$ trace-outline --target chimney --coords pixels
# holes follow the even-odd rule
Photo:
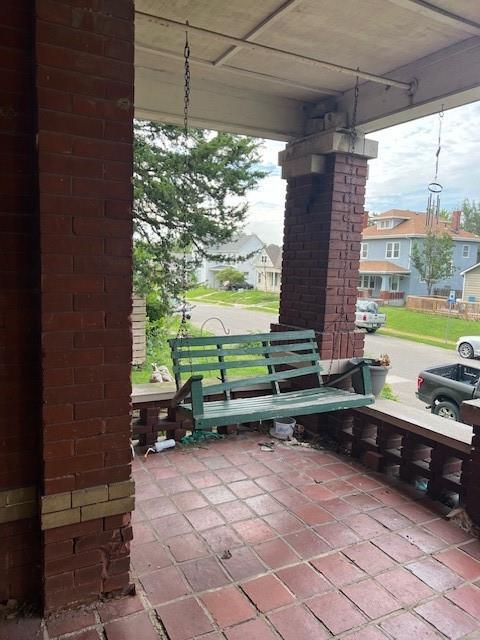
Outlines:
[[[451,223],[451,230],[456,233],[458,233],[460,229],[461,216],[462,212],[460,211],[454,211],[452,212]]]

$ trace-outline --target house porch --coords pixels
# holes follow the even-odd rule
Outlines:
[[[368,158],[376,157],[376,146],[364,136],[369,131],[474,100],[478,94],[476,71],[480,57],[474,21],[448,12],[422,7],[419,14],[392,0],[381,13],[373,0],[361,16],[369,33],[341,13],[341,3],[328,2],[328,17],[313,3],[291,0],[280,7],[248,0],[231,13],[227,2],[159,2],[123,0],[37,0],[27,3],[4,1],[0,27],[5,43],[2,57],[1,132],[2,279],[0,510],[0,602],[36,600],[46,613],[133,591],[134,577],[129,573],[131,540],[137,579],[142,577],[134,548],[154,543],[145,550],[154,570],[162,604],[191,603],[197,625],[192,634],[207,640],[239,637],[230,620],[215,612],[216,586],[205,609],[195,598],[206,590],[194,580],[212,575],[206,570],[182,575],[179,560],[165,545],[167,534],[191,535],[206,556],[236,595],[226,610],[260,619],[255,628],[264,628],[262,608],[244,600],[238,584],[241,579],[220,566],[215,545],[201,534],[217,525],[233,532],[255,567],[270,576],[278,568],[255,546],[270,541],[249,540],[234,528],[236,517],[205,489],[219,487],[221,495],[237,481],[208,466],[206,458],[225,458],[229,470],[238,468],[262,499],[237,496],[242,521],[279,513],[303,533],[298,544],[274,542],[295,565],[319,555],[304,556],[303,544],[320,536],[302,506],[343,527],[343,505],[353,515],[381,507],[382,479],[374,489],[360,488],[360,499],[348,476],[365,473],[329,454],[312,461],[310,451],[270,453],[272,485],[255,472],[259,454],[255,438],[215,443],[207,452],[171,453],[133,464],[138,489],[131,480],[131,332],[133,115],[174,123],[182,122],[182,53],[185,18],[219,30],[214,36],[196,28],[192,41],[195,55],[210,56],[193,80],[191,124],[290,141],[281,161],[288,188],[285,218],[284,267],[279,325],[272,329],[307,327],[316,330],[323,359],[348,358],[362,353],[364,339],[353,328]],[[139,580],[140,597],[109,604],[102,613],[85,611],[81,623],[50,625],[40,635],[96,640],[105,621],[140,606],[148,612],[104,627],[107,639],[163,637],[151,608],[161,604]],[[477,590],[469,553],[453,551],[455,577],[431,586],[441,592],[468,583],[467,598]],[[352,587],[341,592],[326,576],[327,592],[358,621],[353,628],[382,622],[361,607]],[[291,54],[240,39],[274,25],[270,37],[276,37],[280,15],[290,33]],[[242,62],[244,73],[214,64],[215,55],[233,55],[221,48],[225,41],[234,48],[257,52],[255,60]],[[327,635],[327,629],[288,585],[278,589],[301,618]],[[36,620],[0,623],[0,638],[34,637]],[[181,460],[188,455],[193,467],[214,475],[212,487],[190,484]],[[355,75],[362,79],[356,144],[349,150]],[[353,534],[347,547],[376,536],[369,527]],[[441,599],[420,622],[428,624],[448,606]],[[338,65],[315,59],[320,39]],[[166,505],[167,513],[144,513],[143,500]],[[450,533],[432,553],[465,542]],[[454,612],[469,633],[471,605]],[[322,497],[341,501],[337,514],[318,504]],[[308,474],[288,475],[296,467],[312,467],[320,482]],[[471,456],[469,473],[477,482],[480,459]],[[274,493],[284,489],[296,497],[286,505]],[[373,40],[390,54],[384,63],[372,47]],[[331,537],[319,546],[336,553],[338,541]],[[174,499],[175,477],[189,496]],[[374,570],[358,566],[353,573],[367,580]],[[280,621],[268,630],[290,640]],[[205,502],[200,520],[186,514]],[[188,620],[176,610],[163,620]],[[271,525],[273,540],[288,535]],[[192,632],[167,632],[187,640]],[[442,520],[432,534],[442,533],[446,525]],[[310,496],[297,488],[313,484]],[[402,24],[403,40],[392,38]],[[164,528],[155,529],[154,521],[164,518]],[[323,492],[324,475],[333,485]],[[395,487],[394,502],[405,500]],[[471,499],[468,512],[478,519]],[[162,9],[170,18],[149,12]],[[357,64],[376,72],[356,71]],[[413,27],[425,30],[419,40]],[[243,462],[233,461],[240,449]],[[131,512],[138,521],[131,529]]]
[[[138,454],[132,466],[136,487],[136,508],[132,515],[131,562],[136,595],[93,605],[44,620],[37,618],[9,622],[0,627],[0,637],[12,640],[128,640],[139,637],[143,640],[310,640],[315,637],[375,640],[405,638],[415,633],[418,638],[474,638],[480,617],[480,540],[444,519],[446,508],[410,485],[369,469],[355,459],[318,444],[318,448],[286,446],[278,442],[273,451],[263,451],[259,445],[267,439],[264,433],[247,432],[199,447],[172,449],[145,459]],[[93,545],[92,535],[85,532],[75,540],[85,555]],[[60,563],[67,540],[58,535],[56,554]]]

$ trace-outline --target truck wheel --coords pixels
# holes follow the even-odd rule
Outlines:
[[[366,329],[367,333],[374,333],[378,330],[375,328],[368,328]]]
[[[433,407],[432,412],[437,415],[451,420],[459,421],[459,411],[458,407],[454,403],[447,401],[443,401],[438,403]]]
[[[472,347],[469,343],[465,342],[464,342],[459,345],[458,350],[459,355],[463,358],[470,359],[474,358],[474,351]]]

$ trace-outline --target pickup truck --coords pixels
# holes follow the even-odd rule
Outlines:
[[[367,299],[359,299],[356,304],[355,325],[358,328],[365,328],[368,333],[374,333],[379,328],[385,325],[386,321],[386,315],[378,312],[378,306],[375,301]]]
[[[420,372],[417,381],[417,391],[416,395],[421,401],[425,402],[434,414],[453,420],[460,421],[460,406],[463,401],[480,398],[480,369],[462,364],[451,364],[429,368]]]

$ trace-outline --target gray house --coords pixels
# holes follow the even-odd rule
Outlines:
[[[208,248],[209,253],[227,257],[229,261],[216,261],[204,259],[197,271],[197,278],[200,283],[204,283],[209,287],[215,288],[221,286],[217,274],[223,269],[230,266],[242,272],[245,277],[246,282],[255,287],[257,279],[256,263],[259,253],[265,245],[256,234],[240,234],[237,238],[225,244],[214,246]]]
[[[425,213],[393,209],[374,217],[369,226],[364,228],[362,236],[359,284],[359,297],[372,297],[384,300],[389,304],[403,304],[407,295],[427,295],[427,286],[411,263],[411,252],[414,241],[421,244],[427,233],[426,218]],[[444,296],[451,290],[456,290],[460,298],[463,284],[462,272],[477,263],[478,248],[480,244],[480,238],[460,228],[460,212],[454,212],[450,221],[440,220],[434,230],[439,233],[448,233],[454,241],[454,250],[453,255],[454,273],[452,277],[435,285],[434,292]]]

